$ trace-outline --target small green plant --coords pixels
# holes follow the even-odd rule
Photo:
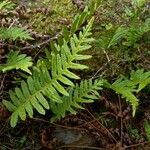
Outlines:
[[[134,140],[139,140],[140,139],[142,135],[140,135],[139,130],[137,128],[133,128],[130,124],[127,128],[128,132],[132,138],[136,139]]]
[[[0,27],[0,39],[7,40],[5,39],[10,39],[14,40],[18,39],[25,40],[29,40],[27,39],[32,40],[33,40],[33,39],[28,32],[23,29],[24,28],[14,27],[7,28],[3,27]]]
[[[145,121],[144,127],[145,129],[148,141],[150,141],[150,125],[148,121]]]
[[[30,74],[31,74],[31,70],[30,72],[29,67],[31,67],[33,63],[32,64],[32,60],[31,57],[30,57],[25,54],[19,54],[19,52],[17,51],[10,51],[8,55],[7,56],[7,60],[6,64],[4,64],[0,65],[0,71],[2,71],[4,73],[13,69],[17,69],[16,70],[20,69]]]
[[[106,83],[106,87],[113,89],[117,94],[121,94],[122,97],[126,99],[126,101],[130,103],[132,107],[133,112],[132,115],[135,116],[135,113],[137,108],[139,104],[139,102],[138,98],[134,95],[139,92],[148,85],[150,84],[150,71],[146,72],[144,72],[144,69],[140,69],[136,71],[132,71],[129,79],[123,76],[118,79],[112,84],[111,84],[107,82]]]
[[[142,21],[141,16],[144,12],[143,6],[146,5],[146,0],[132,0],[132,7],[130,8],[126,6],[125,7],[125,14],[126,16],[124,20],[122,20],[128,22],[127,25],[123,24],[119,25],[120,24],[115,25],[111,25],[113,24],[109,23],[112,27],[113,26],[115,27],[109,30],[106,25],[106,28],[107,32],[105,32],[105,34],[101,36],[97,39],[97,43],[100,48],[109,49],[115,48],[113,47],[116,45],[122,44],[125,46],[134,47],[135,44],[140,41],[140,40],[144,35],[150,31],[150,18],[148,17],[144,18]]]
[[[3,0],[5,1],[0,2],[0,11],[5,10],[9,10],[14,9],[15,4],[8,0]]]
[[[27,82],[23,81],[21,83],[21,88],[16,87],[14,91],[10,90],[9,93],[11,100],[12,101],[9,101],[3,100],[3,103],[12,113],[10,122],[12,127],[17,126],[15,125],[18,121],[18,117],[20,117],[22,121],[26,119],[27,115],[32,118],[33,116],[33,108],[35,108],[39,113],[44,115],[45,113],[45,109],[49,109],[49,100],[55,102],[59,103],[63,103],[62,98],[61,100],[60,94],[64,95],[65,96],[69,96],[69,91],[66,90],[62,85],[62,83],[67,86],[74,86],[74,83],[70,80],[73,79],[79,79],[79,77],[75,74],[70,71],[70,69],[85,69],[88,67],[87,66],[74,62],[77,61],[88,59],[92,57],[89,55],[81,55],[80,53],[92,47],[91,46],[90,44],[93,40],[94,39],[90,37],[91,35],[91,29],[94,19],[93,17],[85,28],[84,26],[83,28],[83,32],[80,31],[79,36],[78,38],[76,34],[75,34],[70,38],[69,45],[68,44],[65,40],[64,38],[62,46],[55,44],[55,50],[57,50],[57,52],[52,51],[50,59],[51,61],[50,74],[46,66],[44,63],[35,68],[33,72],[33,75],[28,78]]]

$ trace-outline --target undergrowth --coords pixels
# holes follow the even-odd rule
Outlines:
[[[28,18],[34,11],[30,10],[37,8],[39,2],[26,4],[26,15],[25,20],[29,21],[34,29],[41,34],[53,34],[59,32],[58,36],[51,40],[48,35],[44,37],[49,38],[48,42],[44,42],[49,46],[43,46],[43,43],[36,47],[41,48],[39,55],[35,57],[27,55],[25,51],[19,51],[9,45],[9,43],[27,43],[30,49],[29,43],[33,41],[36,43],[36,38],[42,35],[34,36],[30,32],[28,28],[13,24],[0,27],[0,38],[4,43],[8,42],[8,52],[4,58],[0,66],[0,75],[12,74],[15,72],[19,77],[19,81],[14,81],[13,88],[7,88],[7,96],[1,100],[2,106],[7,108],[11,114],[9,118],[11,127],[16,127],[17,123],[28,120],[40,114],[45,116],[50,112],[49,122],[55,122],[64,118],[70,114],[77,115],[80,111],[78,110],[84,110],[90,105],[101,102],[105,102],[105,105],[99,106],[99,110],[107,108],[113,109],[113,100],[109,104],[102,93],[111,92],[120,98],[122,102],[132,109],[131,121],[136,118],[141,106],[143,93],[149,91],[150,82],[149,59],[149,46],[150,24],[149,11],[147,8],[150,4],[145,0],[132,0],[131,4],[122,5],[121,3],[114,3],[122,7],[121,12],[110,12],[108,4],[102,1],[86,1],[83,10],[78,11],[76,6],[70,1],[52,1],[43,1],[40,7],[45,9],[39,10],[37,14],[29,19]],[[10,1],[6,0],[0,3],[0,11],[5,12],[15,12],[17,6]],[[131,126],[123,128],[130,134],[133,139],[140,139],[144,135],[139,135],[139,131]],[[148,118],[144,118],[143,125],[147,136],[145,139],[150,140],[150,127]],[[57,28],[53,24],[57,23],[58,19],[62,19],[64,25]],[[67,7],[68,8],[62,14],[62,10]],[[82,78],[85,72],[89,74]],[[123,113],[118,115],[122,119]],[[57,3],[57,5],[47,5],[50,3],[54,4]],[[89,75],[95,71],[94,75]],[[61,3],[62,8],[58,6]],[[77,12],[79,14],[73,16]],[[52,26],[50,23],[52,20]],[[87,62],[81,62],[85,60]],[[72,8],[73,12],[71,13]]]

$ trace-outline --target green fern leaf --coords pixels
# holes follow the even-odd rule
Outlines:
[[[113,33],[109,33],[103,36],[96,40],[98,41],[96,42],[98,47],[100,47],[104,49],[107,49],[112,47],[119,43],[123,38],[125,38],[128,32],[128,29],[127,29],[123,27],[118,27]]]
[[[15,4],[8,0],[3,0],[5,1],[0,2],[0,10],[10,10],[14,8]]]
[[[146,133],[148,141],[150,141],[150,125],[147,120],[144,125],[144,126]]]
[[[144,69],[139,69],[141,70],[133,71],[132,70],[131,75],[130,80],[131,80],[133,84],[138,85],[138,88],[136,90],[137,94],[139,92],[149,84],[150,84],[150,71],[146,72],[144,72]]]
[[[142,36],[146,33],[150,31],[150,18],[148,18],[144,21],[146,22],[141,23],[140,25],[136,23],[135,23],[129,27],[128,32],[126,38],[126,40],[125,45],[130,46],[134,45],[137,41],[139,41]]]
[[[44,115],[45,113],[45,109],[49,109],[48,104],[47,104],[49,99],[50,100],[57,103],[62,103],[62,99],[60,97],[59,93],[67,97],[70,95],[66,89],[61,83],[65,84],[66,86],[70,85],[72,86],[74,85],[71,79],[78,79],[79,77],[75,74],[70,71],[70,69],[83,69],[88,67],[81,64],[75,62],[77,54],[80,53],[90,47],[90,43],[86,41],[92,41],[93,39],[89,37],[91,34],[91,29],[94,18],[92,18],[89,22],[87,26],[83,28],[83,32],[80,32],[79,37],[78,37],[74,34],[70,41],[71,41],[73,45],[74,46],[70,48],[69,44],[64,40],[63,44],[61,46],[55,43],[55,47],[57,51],[57,53],[52,52],[51,57],[46,59],[50,59],[52,60],[48,62],[51,62],[50,73],[49,73],[48,69],[43,61],[39,61],[38,65],[39,66],[34,68],[33,75],[28,78],[27,81],[28,82],[22,81],[21,86],[21,88],[15,88],[15,90],[9,92],[11,100],[10,102],[6,101],[3,101],[3,103],[6,107],[10,107],[10,110],[12,110],[11,122],[11,126],[14,127],[17,123],[18,119],[24,120],[27,116],[32,117],[33,117],[33,110],[36,109],[39,113]],[[85,58],[84,56],[83,61]],[[82,60],[81,57],[80,60]],[[71,112],[71,107],[70,110]]]
[[[13,27],[9,28],[1,27],[0,30],[0,39],[5,39],[3,40],[8,39],[16,40],[17,39],[26,40],[30,39],[28,40],[33,40],[33,39],[28,32],[23,29],[24,28]]]
[[[8,55],[7,61],[6,64],[0,66],[0,70],[3,72],[10,71],[8,70],[16,69],[16,70],[20,69],[30,74],[31,74],[31,72],[28,68],[32,66],[32,64],[33,64],[31,60],[32,60],[31,57],[27,57],[26,54],[19,54],[19,52],[17,51],[11,51]]]
[[[147,86],[149,83],[150,85],[150,71],[145,73],[143,69],[140,70],[134,71],[131,72],[130,79],[129,79],[122,77],[116,80],[112,85],[107,82],[106,83],[106,87],[111,88],[115,91],[117,92],[115,93],[121,94],[124,99],[125,97],[127,102],[128,101],[132,106],[132,111],[133,109],[132,115],[135,116],[135,113],[137,108],[139,104],[139,100],[136,98],[135,93],[135,92],[137,93]]]
[[[116,45],[121,39],[125,37],[128,31],[128,30],[122,27],[121,27],[117,28],[117,30],[115,32],[115,33],[111,39],[109,43],[107,48],[111,48],[109,47]]]
[[[52,117],[51,121],[53,121],[57,119],[59,119],[66,116],[66,113],[69,112],[72,114],[77,114],[76,109],[85,109],[82,106],[83,103],[92,103],[94,100],[99,98],[99,93],[97,91],[102,89],[103,81],[101,80],[95,80],[95,82],[94,82],[90,79],[91,80],[80,81],[82,82],[78,85],[77,83],[76,86],[68,89],[69,96],[63,96],[62,101],[64,102],[62,103],[55,103],[51,101],[50,102],[51,109],[54,114],[54,117]],[[96,94],[95,93],[96,90]]]
[[[74,33],[78,30],[81,25],[85,22],[86,19],[87,21],[88,16],[89,18],[90,12],[88,11],[88,7],[86,7],[82,13],[79,15],[78,13],[75,17],[71,28],[71,32]]]

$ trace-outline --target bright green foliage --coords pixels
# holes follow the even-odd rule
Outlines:
[[[85,22],[89,20],[90,17],[91,19],[92,14],[97,8],[100,4],[100,0],[96,0],[96,1],[91,0],[89,1],[88,2],[88,6],[85,7],[83,11],[84,12],[81,12],[76,15],[75,16],[73,20],[73,23],[71,25],[71,29],[69,32],[68,29],[65,27],[64,26],[63,32],[63,36],[67,42],[69,41],[70,37],[73,34],[79,30]]]
[[[107,35],[107,34],[101,37],[97,40],[97,43],[98,47],[106,49],[112,48],[113,47],[117,44],[127,35],[128,31],[129,30],[124,27],[118,27],[113,33],[112,35]]]
[[[100,5],[102,1],[103,0],[87,0],[87,4],[89,8],[91,14],[95,12]]]
[[[69,96],[69,94],[66,90],[61,84],[62,83],[67,86],[74,86],[73,81],[72,83],[71,79],[79,79],[79,78],[76,74],[72,73],[69,69],[85,69],[88,67],[87,66],[77,63],[73,62],[76,61],[81,60],[88,59],[92,56],[88,55],[85,55],[77,54],[88,49],[91,47],[90,42],[94,40],[88,36],[92,35],[91,34],[91,29],[93,21],[93,17],[85,28],[84,26],[83,28],[83,32],[80,32],[78,38],[75,33],[70,39],[69,45],[64,39],[63,45],[59,46],[60,45],[55,44],[58,53],[51,52],[51,73],[49,74],[48,70],[45,66],[44,64],[35,69],[34,68],[33,76],[28,78],[27,81],[28,82],[22,81],[21,86],[21,88],[16,87],[14,91],[10,90],[9,93],[11,100],[12,101],[8,101],[4,100],[3,103],[9,110],[13,112],[11,118],[11,125],[12,127],[16,126],[17,121],[20,116],[21,120],[25,120],[28,114],[29,117],[33,117],[33,108],[34,108],[41,114],[45,114],[45,109],[49,109],[49,107],[47,99],[49,99],[53,101],[58,103],[62,103],[62,101],[59,95],[60,92],[62,95]]]
[[[107,48],[110,48],[111,46],[115,46],[121,39],[125,37],[128,31],[127,29],[123,27],[121,27],[117,28],[117,29],[112,37],[109,41]]]
[[[32,64],[32,58],[28,56],[27,58],[26,54],[19,54],[19,51],[12,51],[6,56],[8,57],[7,60],[6,64],[2,65],[0,65],[0,71],[5,72],[6,72],[13,69],[18,69],[16,70],[20,69],[30,74],[31,74],[31,72],[28,68],[32,66],[33,62]]]
[[[59,119],[66,116],[66,113],[69,112],[73,114],[77,114],[76,109],[84,109],[81,105],[84,103],[92,103],[93,101],[94,100],[99,98],[99,93],[96,91],[101,90],[102,84],[103,86],[103,81],[101,80],[95,80],[94,82],[91,79],[89,80],[80,81],[82,82],[80,84],[76,84],[76,86],[74,87],[69,88],[68,92],[69,94],[69,96],[63,96],[62,101],[64,102],[62,103],[55,103],[51,101],[50,104],[52,112],[56,115],[50,120],[53,121]]]
[[[133,7],[134,6],[138,8],[141,8],[146,2],[146,0],[132,0]]]
[[[84,11],[79,14],[77,14],[74,18],[71,28],[71,32],[74,33],[78,30],[81,26],[82,25],[86,22],[84,21],[88,21],[87,20],[97,8],[99,5],[100,1],[99,0],[93,1],[94,0],[90,1],[89,2],[88,7],[85,7]]]
[[[5,39],[3,40],[8,39],[16,40],[17,39],[26,40],[30,39],[31,41],[33,39],[26,30],[25,32],[23,28],[15,27],[8,28],[2,27],[1,27],[0,30],[0,39]]]
[[[90,19],[92,15],[92,12],[96,9],[97,5],[96,6],[97,3],[94,4],[96,5],[90,6],[93,8],[90,9],[89,7],[85,7],[84,11],[75,15],[73,22],[71,25],[71,30],[69,31],[65,26],[63,29],[63,33],[62,37],[59,37],[58,42],[61,43],[63,38],[65,38],[66,42],[69,42],[70,37],[79,30],[86,21],[88,21],[89,17]]]
[[[150,141],[150,125],[147,120],[144,125],[144,126],[146,133],[148,141]]]
[[[114,90],[115,91],[117,92],[115,93],[121,94],[123,98],[126,98],[126,102],[127,101],[132,105],[133,115],[134,117],[135,115],[135,113],[139,103],[139,101],[136,97],[134,93],[136,93],[140,91],[146,86],[149,84],[150,84],[150,71],[145,73],[143,69],[140,70],[134,71],[131,72],[130,79],[128,79],[124,77],[122,77],[116,80],[112,85],[107,82],[106,85],[108,87]]]
[[[15,5],[10,1],[9,0],[5,0],[1,2],[0,3],[0,11],[3,10],[8,10],[13,9]]]
[[[132,83],[132,84],[137,85],[137,87],[135,91],[137,94],[139,92],[149,84],[150,84],[150,71],[146,72],[144,72],[144,69],[140,69],[142,70],[132,71],[131,74],[130,79]]]
[[[74,33],[78,30],[81,25],[86,21],[90,14],[90,11],[89,13],[87,6],[82,13],[75,16],[71,29],[71,32]]]
[[[137,42],[139,40],[140,40],[141,37],[146,33],[150,31],[150,18],[147,18],[144,23],[138,24],[140,23],[135,23],[128,28],[128,32],[126,37],[126,41],[125,44],[129,46],[131,46]]]

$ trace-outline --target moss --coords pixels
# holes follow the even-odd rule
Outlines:
[[[63,26],[67,26],[70,25],[73,19],[73,18],[77,11],[76,7],[73,4],[71,0],[46,0],[42,2],[39,0],[37,0],[34,4],[31,2],[28,7],[27,13],[28,19],[28,23],[30,23],[34,29],[38,32],[46,34],[49,33],[53,34],[61,30]]]

